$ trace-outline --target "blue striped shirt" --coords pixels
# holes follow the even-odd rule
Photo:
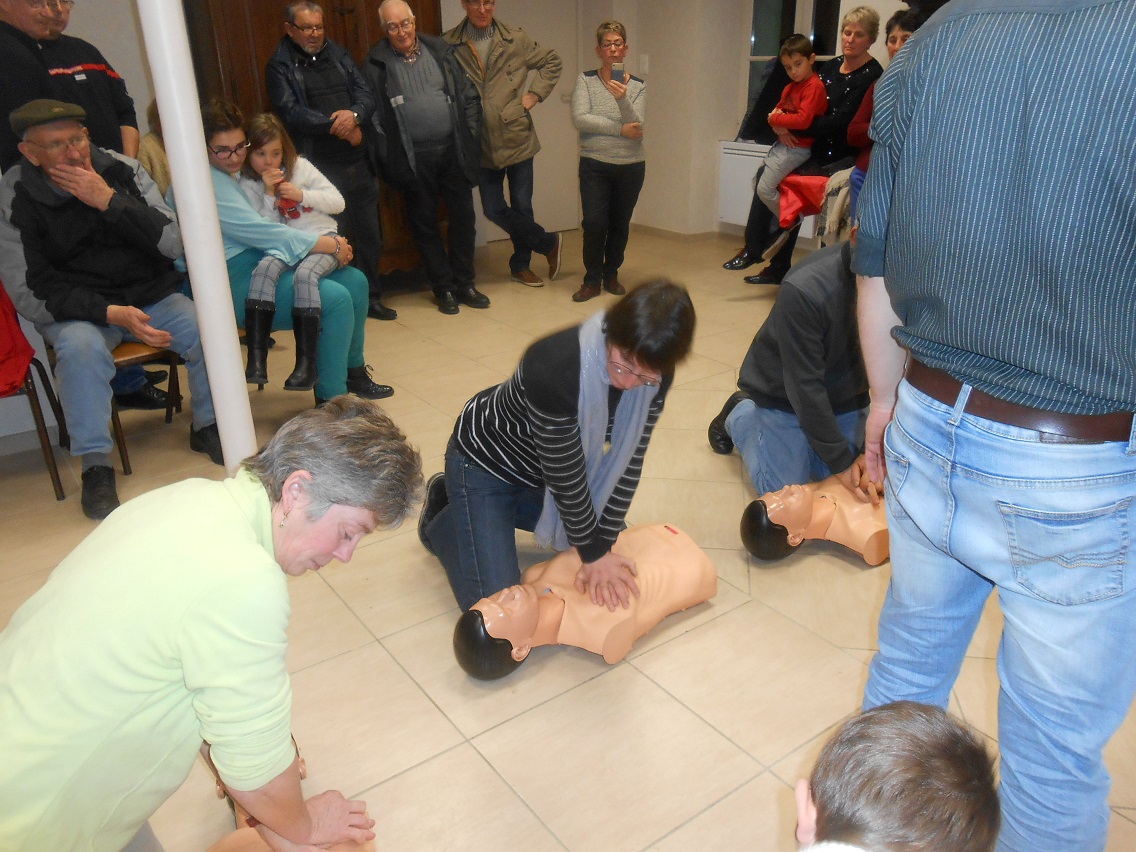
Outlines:
[[[871,135],[876,142],[859,206],[860,220],[854,269],[859,275],[884,276],[894,309],[902,323],[895,338],[917,358],[999,398],[1047,410],[1081,414],[1136,409],[1136,95],[1136,2],[1121,0],[1039,1],[1019,0],[955,0],[912,37],[877,84]]]

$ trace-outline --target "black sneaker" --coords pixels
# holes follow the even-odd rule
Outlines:
[[[365,364],[358,367],[348,369],[346,384],[347,392],[355,394],[365,399],[376,400],[387,398],[394,394],[393,387],[373,382],[370,377],[371,367]]]
[[[194,451],[207,454],[215,464],[224,466],[224,459],[217,424],[213,423],[199,430],[191,428],[189,446]]]
[[[168,403],[168,394],[148,383],[136,391],[124,394],[115,394],[114,399],[119,409],[161,410],[166,408]]]
[[[418,536],[424,548],[433,555],[436,555],[426,535],[426,530],[435,517],[448,505],[448,495],[445,488],[444,473],[436,473],[428,481],[426,487],[426,494],[418,524]]]
[[[747,394],[741,391],[737,391],[729,397],[720,412],[709,425],[707,434],[709,443],[713,451],[718,454],[725,455],[732,453],[734,444],[725,427],[726,420],[738,403],[747,398]]]
[[[108,466],[93,466],[82,473],[82,490],[81,503],[84,514],[89,518],[98,521],[105,518],[120,505],[116,490],[114,470]]]

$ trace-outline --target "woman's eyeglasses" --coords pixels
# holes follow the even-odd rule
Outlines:
[[[646,375],[636,372],[629,367],[609,357],[608,362],[614,373],[618,376],[622,376],[626,375],[636,377],[644,386],[651,387],[658,387],[661,381],[660,377]]]
[[[235,155],[251,147],[251,142],[247,141],[233,147],[219,146],[215,148],[211,147],[209,150],[216,156],[221,159],[230,159]]]

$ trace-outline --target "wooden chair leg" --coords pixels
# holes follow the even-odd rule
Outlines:
[[[38,359],[33,358],[31,362],[37,371],[45,393],[56,420],[58,428],[58,445],[61,449],[70,450],[70,440],[66,425],[65,417],[59,400],[53,389],[44,366]]]
[[[47,429],[33,376],[29,368],[25,378],[24,387],[36,426],[38,436],[45,462],[52,480],[54,491],[57,501],[65,500],[65,495],[61,482],[55,457]]]
[[[178,370],[179,356],[171,350],[168,365],[169,377],[167,385],[167,403],[165,420],[167,424],[171,423],[175,411],[180,413],[182,409],[182,398],[180,390],[180,379]]]
[[[132,471],[129,460],[125,438],[120,419],[117,405],[112,398],[111,413],[112,428],[119,453],[124,475],[131,475]]]

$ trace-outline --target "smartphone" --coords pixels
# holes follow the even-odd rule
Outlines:
[[[625,83],[625,78],[624,63],[612,63],[611,79],[620,83]]]

